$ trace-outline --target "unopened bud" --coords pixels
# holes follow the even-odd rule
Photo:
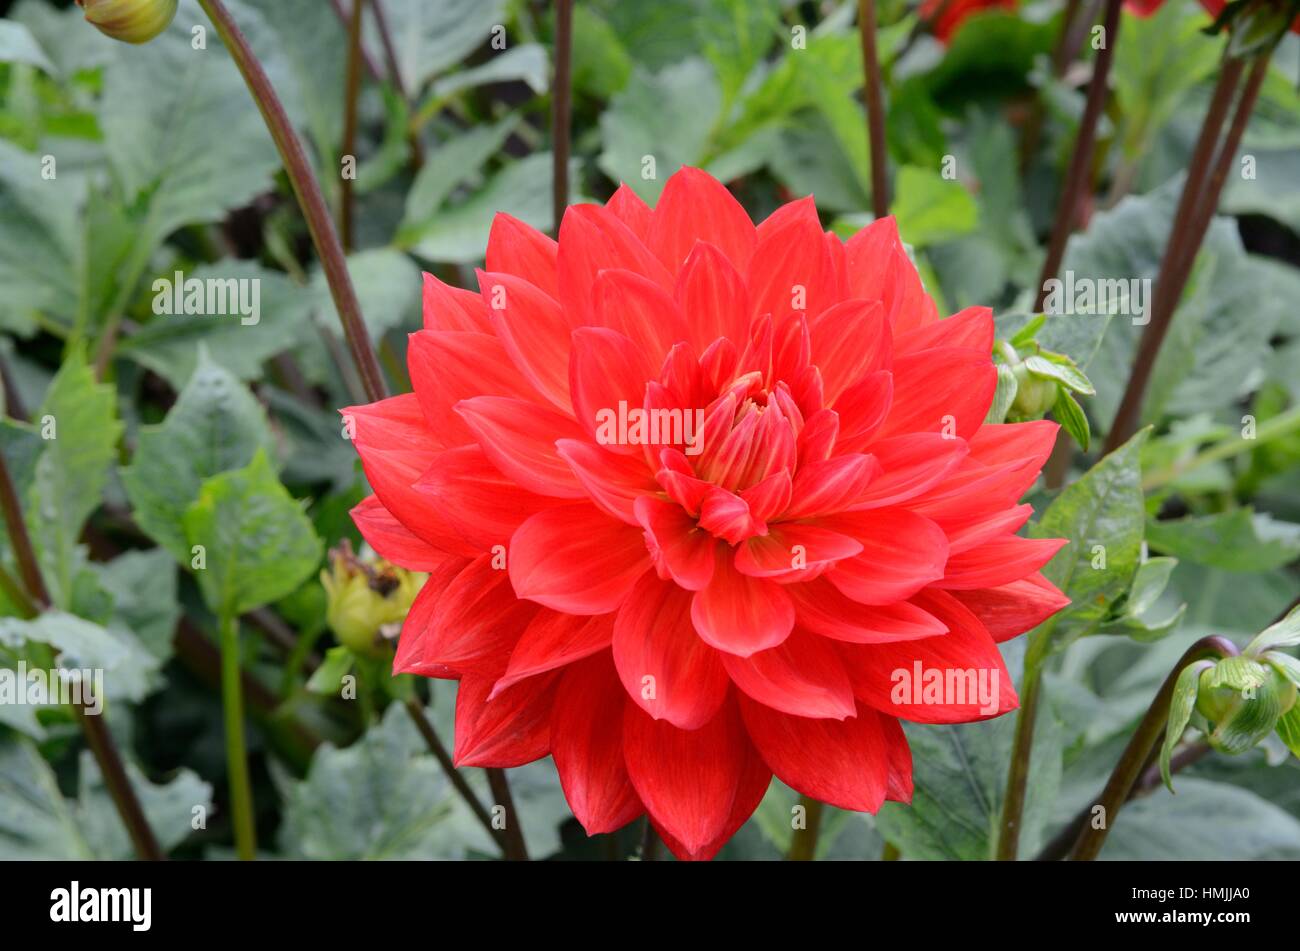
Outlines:
[[[327,622],[340,642],[358,655],[379,656],[385,652],[385,644],[396,637],[407,614],[427,575],[408,571],[378,558],[363,559],[354,554],[347,540],[330,552],[330,568],[322,572],[320,578],[328,597]]]
[[[114,39],[134,44],[142,44],[156,37],[166,29],[177,13],[178,0],[75,0],[85,11],[85,19],[106,35]]]

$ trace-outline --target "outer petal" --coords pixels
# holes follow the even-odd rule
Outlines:
[[[589,836],[617,830],[643,813],[644,808],[630,781],[623,757],[623,712],[627,699],[615,673],[608,652],[602,652],[568,668],[561,679],[551,712],[551,749],[566,801]]]
[[[620,221],[644,243],[647,239],[650,227],[652,212],[648,205],[625,183],[621,183],[606,204],[605,208]]]
[[[535,389],[566,414],[571,412],[568,384],[568,375],[571,323],[554,298],[523,279],[509,274],[478,271],[478,280],[492,327],[514,365]]]
[[[816,315],[835,302],[832,261],[813,210],[811,216],[796,212],[783,215],[778,223],[769,228],[772,218],[760,228],[758,243],[748,271],[752,316],[757,319],[769,313],[777,324],[796,310]]]
[[[620,678],[629,697],[655,720],[663,719],[684,730],[697,730],[713,718],[726,698],[728,683],[718,652],[698,638],[689,619],[690,595],[671,582],[664,582],[648,572],[638,583],[620,609],[614,626],[613,657]]]
[[[595,324],[593,292],[597,276],[601,270],[617,268],[632,271],[652,280],[671,293],[674,278],[633,232],[609,210],[595,205],[574,205],[567,209],[560,227],[557,263],[558,277],[558,300],[579,326]]]
[[[1033,628],[1070,603],[1070,599],[1037,572],[1022,579],[998,587],[951,592],[955,597],[978,617],[995,641],[1002,642]]]
[[[647,468],[642,457],[616,453],[580,440],[561,439],[556,441],[556,451],[569,465],[593,502],[603,510],[629,524],[638,524],[633,507],[635,500],[641,496],[656,493],[661,489]]]
[[[994,322],[991,308],[977,306],[967,308],[947,318],[904,333],[894,342],[894,352],[896,356],[938,347],[953,347],[973,349],[980,352],[991,353],[994,340]]]
[[[959,439],[948,439],[937,433],[916,433],[878,441],[872,444],[871,452],[883,470],[882,474],[870,482],[855,507],[862,509],[895,505],[918,496],[940,482],[959,465],[968,452],[965,442]]]
[[[1000,586],[1022,578],[1040,569],[1067,543],[1068,539],[1031,539],[1013,535],[1007,535],[950,557],[942,580],[935,582],[936,587],[957,590],[967,590]]]
[[[521,525],[510,542],[509,573],[516,594],[561,612],[576,614],[603,614],[616,610],[641,575],[651,566],[642,531],[614,520],[587,503],[555,507],[532,516]]]
[[[696,730],[684,731],[663,720],[655,720],[634,704],[627,705],[624,724],[624,753],[629,775],[636,790],[656,824],[676,840],[689,854],[703,851],[728,828],[734,804],[750,770],[749,760],[751,747],[734,703],[728,703],[707,724]]]
[[[389,512],[375,495],[370,495],[349,512],[358,529],[377,554],[388,561],[410,570],[428,572],[436,570],[449,557],[447,553],[434,547],[409,530]]]
[[[513,275],[527,282],[553,298],[557,296],[557,262],[558,245],[553,239],[519,220],[505,213],[498,213],[493,219],[486,252],[486,271]]]
[[[476,293],[447,285],[431,274],[425,273],[423,277],[423,316],[424,326],[426,330],[486,333],[490,330],[483,306]]]
[[[851,684],[840,657],[830,642],[817,635],[796,630],[781,645],[743,658],[723,653],[722,662],[731,681],[750,698],[773,709],[796,716],[815,718],[843,719],[855,714],[855,704]]]
[[[572,664],[609,647],[613,636],[613,615],[582,616],[565,614],[545,609],[537,613],[522,633],[512,652],[505,672],[493,687],[493,696],[519,681],[542,673]]]
[[[812,348],[812,358],[822,373],[826,403],[832,406],[843,391],[869,374],[889,369],[891,362],[891,339],[890,330],[882,305],[877,301],[849,300],[834,305],[812,319],[809,325]]]
[[[558,672],[551,672],[521,682],[488,698],[496,678],[491,675],[468,673],[461,679],[457,693],[454,760],[455,766],[516,767],[539,759],[549,753],[551,709],[559,678]]]
[[[863,545],[851,536],[816,525],[792,522],[770,526],[769,534],[748,539],[736,549],[735,568],[742,573],[754,577],[789,582],[813,576],[843,560],[850,559],[863,551]]]
[[[717,558],[713,576],[708,587],[692,596],[691,615],[695,628],[703,640],[721,650],[743,656],[777,646],[789,635],[794,623],[793,604],[781,585],[764,579],[749,577],[737,571],[729,557]]]
[[[741,706],[747,731],[766,763],[781,780],[799,792],[839,808],[876,813],[884,800],[890,775],[889,754],[891,744],[878,712],[864,705],[857,705],[857,715],[843,720],[803,718],[779,712],[741,695]]]
[[[748,289],[740,272],[721,250],[705,242],[697,242],[677,277],[674,294],[676,301],[688,324],[688,340],[697,352],[702,352],[717,339],[724,338],[732,342],[744,342],[749,324],[749,308]]]
[[[582,498],[587,494],[568,465],[556,452],[555,441],[562,438],[584,438],[585,434],[572,419],[540,404],[504,397],[482,396],[460,401],[456,406],[456,412],[466,423],[489,461],[517,484],[536,494],[556,498]]]
[[[895,644],[841,645],[857,698],[888,715],[922,723],[951,723],[968,722],[997,716],[1017,708],[1018,700],[1011,677],[994,642],[977,617],[946,592],[930,590],[913,597],[913,602],[948,625],[949,631],[944,636]],[[941,677],[945,686],[937,697],[925,695],[926,677]]]
[[[925,518],[902,509],[882,509],[868,512],[854,513],[823,520],[827,526],[857,539],[863,546],[861,553],[837,564],[827,576],[838,589],[850,598],[865,604],[886,605],[908,598],[927,585],[944,576],[944,565],[948,555],[948,542],[941,529]]]
[[[594,286],[594,320],[596,325],[616,331],[633,341],[637,351],[647,357],[652,365],[657,367],[675,344],[689,337],[687,321],[668,290],[649,278],[627,270],[607,269],[599,273]],[[651,377],[648,373],[641,382]]]
[[[890,413],[878,434],[879,438],[918,432],[926,432],[968,438],[980,428],[993,398],[997,375],[989,354],[983,351],[954,348],[935,348],[897,357],[894,362],[894,394]]]
[[[699,169],[683,167],[668,179],[653,214],[647,243],[672,274],[678,272],[698,239],[718,247],[739,270],[747,268],[756,243],[756,230],[744,208],[719,181]]]
[[[647,382],[655,372],[644,351],[632,340],[616,330],[600,327],[584,327],[573,332],[568,374],[569,388],[575,415],[582,432],[611,452],[641,455],[639,446],[618,442],[617,422],[627,417],[629,431],[633,421],[625,414],[643,407]]]
[[[806,582],[789,586],[787,590],[796,604],[796,625],[823,636],[852,643],[869,644],[914,640],[941,635],[947,631],[946,625],[929,613],[906,601],[880,606],[869,606],[850,599],[823,576]]]
[[[452,408],[461,400],[484,395],[513,397],[535,402],[541,398],[520,374],[498,339],[489,333],[468,333],[444,331],[422,331],[408,337],[408,366],[417,399],[429,428],[446,447],[454,447],[474,441],[474,435]]]

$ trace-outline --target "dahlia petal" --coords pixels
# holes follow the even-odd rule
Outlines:
[[[855,702],[850,681],[838,654],[831,644],[819,636],[796,629],[786,641],[772,649],[761,651],[744,658],[724,653],[719,656],[732,682],[751,699],[773,709],[793,716],[842,720],[855,714]]]
[[[493,686],[492,697],[519,681],[574,663],[609,647],[613,636],[613,615],[579,616],[543,609],[537,613],[523,631],[510,656],[506,670]]]
[[[764,579],[750,577],[739,572],[730,558],[723,557],[716,560],[713,577],[706,588],[694,594],[691,607],[691,616],[696,630],[704,641],[720,650],[743,656],[776,646],[786,639],[795,624],[793,604],[781,585]]]
[[[653,542],[669,573],[680,586],[691,591],[701,590],[708,585],[714,570],[714,553],[717,543],[713,536],[698,527],[693,519],[677,504],[650,496],[643,496],[635,500],[634,509],[637,519]]]
[[[1050,420],[1039,420],[1021,423],[991,424],[982,425],[969,441],[972,459],[990,466],[1017,461],[1023,461],[1040,470],[1053,449],[1060,428],[1058,424]]]
[[[608,653],[602,652],[568,668],[562,675],[552,708],[550,726],[551,750],[565,798],[572,812],[589,836],[616,831],[643,813],[644,808],[630,781],[623,757],[623,709],[627,702]]]
[[[634,233],[611,211],[596,205],[574,205],[567,209],[559,230],[559,247],[557,259],[557,298],[578,326],[595,324],[594,287],[600,271],[614,268],[632,271],[656,282],[670,293],[674,284],[672,276]]]
[[[943,579],[935,582],[935,587],[957,590],[967,590],[992,587],[1008,584],[1040,569],[1067,543],[1068,539],[1032,539],[1014,535],[1005,535],[949,557]]]
[[[965,442],[959,439],[948,439],[937,433],[917,433],[873,442],[871,452],[884,472],[868,484],[855,508],[876,508],[893,505],[918,496],[942,480],[959,465],[968,452]]]
[[[482,302],[477,294],[445,284],[433,275],[426,272],[423,276],[423,325],[426,330],[488,333],[490,329]]]
[[[997,373],[987,352],[956,348],[935,348],[897,357],[893,363],[894,383],[893,400],[889,416],[877,434],[878,438],[920,432],[939,433],[964,439],[973,435],[981,426],[990,406],[996,386]]]
[[[707,723],[695,730],[682,730],[664,720],[655,720],[634,704],[627,705],[624,722],[624,754],[629,776],[638,794],[657,826],[665,831],[689,854],[703,851],[727,829],[732,818],[733,806],[750,770],[750,744],[734,702],[727,704]]]
[[[966,520],[951,519],[946,521],[935,520],[945,532],[949,539],[950,558],[968,551],[1001,536],[1014,533],[1024,525],[1033,514],[1033,506],[1026,504],[1007,507],[990,515],[981,512]],[[914,507],[909,506],[910,510],[917,511]]]
[[[639,453],[638,446],[630,443],[633,417],[627,414],[644,406],[647,379],[653,375],[653,369],[645,354],[630,338],[612,329],[597,327],[584,327],[573,331],[568,376],[570,393],[576,418],[583,430],[609,451],[625,454]],[[617,430],[620,419],[628,419],[627,443]]]
[[[890,216],[874,221],[847,241],[845,246],[850,296],[883,302],[891,325],[896,335],[936,322],[938,317],[934,302],[925,292],[917,272],[902,244],[895,219]]]
[[[699,506],[699,526],[717,537],[734,544],[762,530],[762,525],[754,519],[748,505],[742,498],[722,487],[706,484]],[[679,483],[689,477],[679,477],[675,481]],[[687,491],[692,487],[686,486]]]
[[[849,598],[871,605],[885,605],[906,599],[927,585],[943,577],[948,548],[946,536],[933,522],[904,509],[881,509],[857,513],[848,513],[822,520],[821,524],[857,539],[864,546],[858,555],[839,562],[827,576],[836,587]]]
[[[522,488],[493,465],[479,446],[470,445],[439,453],[415,485],[416,490],[431,500],[441,514],[479,554],[507,543],[520,524],[532,514],[562,503],[557,499],[539,495]]]
[[[652,213],[649,206],[626,183],[621,183],[606,204],[605,208],[620,221],[643,242],[648,238]]]
[[[783,582],[799,580],[810,574],[815,575],[842,560],[853,557],[863,551],[863,545],[852,537],[820,526],[795,522],[786,522],[770,526],[768,535],[749,538],[736,548],[735,566],[738,571],[751,577],[768,578]]]
[[[740,703],[746,729],[762,757],[778,778],[798,792],[838,808],[875,813],[884,801],[890,772],[889,756],[890,744],[879,714],[870,707],[858,704],[855,715],[842,720],[793,716],[770,708],[741,694]]]
[[[393,669],[400,673],[421,673],[430,666],[444,667],[459,671],[491,670],[494,676],[504,669],[509,655],[519,637],[538,611],[537,605],[514,598],[506,571],[493,568],[493,555],[484,554],[464,566],[455,576],[448,579],[442,574],[432,576],[422,589],[404,624]],[[435,579],[444,582],[440,588],[430,587]]]
[[[758,318],[768,314],[777,322],[797,311],[816,315],[835,302],[833,295],[833,267],[820,226],[814,219],[797,210],[769,230],[767,221],[759,229],[759,240],[749,266],[747,282],[750,292],[751,317]]]
[[[437,434],[442,444],[451,447],[474,442],[473,434],[453,408],[459,401],[478,396],[507,396],[534,402],[541,397],[520,374],[500,341],[490,333],[470,333],[446,331],[422,331],[408,337],[408,368],[418,402],[429,428]]]
[[[996,642],[1003,642],[1035,627],[1069,604],[1071,600],[1038,572],[998,587],[956,591],[951,593],[980,620]]]
[[[796,440],[798,468],[822,462],[830,458],[839,436],[839,414],[829,409],[820,409],[808,417]]]
[[[444,591],[471,563],[468,559],[453,556],[432,572],[418,593],[403,623],[393,663],[393,674],[409,673],[441,679],[456,679],[460,674],[445,665],[423,658],[427,634],[435,608]]]
[[[505,273],[478,271],[478,279],[490,322],[505,351],[514,365],[535,389],[566,414],[571,412],[568,381],[571,324],[557,302],[543,291],[524,280]]]
[[[839,645],[857,698],[886,715],[923,723],[958,723],[985,719],[1006,713],[1019,706],[1014,683],[992,638],[977,617],[948,592],[929,589],[911,598],[912,602],[948,625],[948,633],[934,638],[890,644],[860,645]],[[953,690],[935,688],[936,697],[923,692],[930,676],[952,681]],[[981,699],[979,687],[981,677],[988,693]]]
[[[350,515],[361,534],[379,556],[392,563],[413,571],[431,572],[448,560],[449,554],[431,545],[409,530],[388,511],[376,495],[370,495],[352,509]]]
[[[579,440],[561,439],[556,441],[556,451],[568,464],[594,504],[615,517],[631,525],[639,525],[633,507],[636,498],[659,491],[659,486],[640,457],[608,451],[603,447]]]
[[[879,371],[866,376],[843,391],[835,403],[834,409],[838,422],[836,451],[842,453],[857,452],[868,446],[889,415],[893,400],[894,384],[893,373],[886,371]]]
[[[586,492],[568,465],[557,453],[554,442],[561,438],[582,439],[585,435],[572,419],[542,405],[510,397],[480,396],[458,402],[455,410],[465,422],[489,461],[523,488],[540,495],[558,498],[584,498]]]
[[[881,465],[875,456],[851,453],[802,466],[795,475],[789,506],[783,516],[788,519],[804,518],[828,515],[845,510],[862,499],[869,484],[883,472]]]
[[[681,312],[688,317],[687,341],[701,353],[717,340],[743,340],[749,324],[749,310],[748,289],[738,267],[717,247],[702,241],[694,245],[677,276],[674,292],[674,298]],[[714,360],[721,362],[726,353],[721,350],[714,355]]]
[[[742,752],[742,763],[735,796],[728,816],[719,835],[703,846],[693,850],[687,848],[660,824],[652,820],[654,827],[668,848],[681,861],[710,861],[755,812],[771,784],[772,773],[750,743],[745,748]]]
[[[692,251],[697,239],[715,246],[740,270],[747,268],[756,243],[756,229],[745,210],[722,183],[699,169],[683,167],[668,179],[654,211],[647,242],[670,272],[677,273]]]
[[[596,279],[593,294],[595,325],[616,331],[632,341],[636,351],[656,364],[663,359],[677,342],[688,339],[689,333],[686,319],[669,292],[653,281],[631,271],[612,269],[602,271]],[[653,374],[648,374],[640,380],[642,384]]]
[[[973,305],[945,319],[916,328],[900,335],[894,342],[894,355],[898,356],[935,348],[964,348],[986,353],[992,353],[995,329],[992,309]]]
[[[621,681],[631,701],[656,720],[665,720],[684,730],[696,730],[714,718],[726,698],[728,681],[718,652],[697,638],[689,616],[691,595],[671,582],[662,581],[648,572],[637,584],[618,612],[613,631],[613,658]]]
[[[494,675],[468,672],[461,680],[457,689],[453,762],[456,767],[518,767],[541,758],[550,751],[550,725],[553,701],[559,680],[559,672],[550,672],[520,682],[493,694]]]
[[[889,746],[889,777],[886,795],[887,800],[910,804],[914,789],[912,759],[910,748],[900,722],[895,718],[881,714],[880,718]]]
[[[656,479],[670,499],[680,505],[693,516],[699,515],[705,500],[716,487],[709,483],[675,469],[665,467],[656,472]]]
[[[527,519],[512,537],[509,553],[509,575],[517,596],[537,602],[558,611],[575,614],[603,614],[616,610],[638,579],[651,565],[641,530],[615,520],[586,502],[549,509]]]
[[[879,301],[848,300],[838,303],[819,314],[808,323],[811,340],[811,358],[821,370],[826,402],[832,406],[843,391],[869,374],[890,369],[891,357],[891,335],[883,308]]]
[[[539,289],[551,298],[557,297],[557,263],[558,245],[553,239],[525,223],[503,212],[498,212],[492,222],[486,252],[486,271],[512,275]]]
[[[792,482],[788,469],[782,469],[739,493],[740,498],[745,502],[755,522],[764,522],[787,509],[792,496]]]
[[[947,631],[946,624],[907,600],[887,605],[871,606],[849,599],[824,576],[806,582],[789,586],[787,590],[795,604],[797,626],[835,640],[863,644],[887,643],[939,636]]]

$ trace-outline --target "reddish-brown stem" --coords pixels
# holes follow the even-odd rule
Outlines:
[[[1098,122],[1108,96],[1108,78],[1119,31],[1121,0],[1106,0],[1103,24],[1104,44],[1097,55],[1067,176],[1064,192],[1058,206],[1045,260],[1040,274],[1034,307],[1035,313],[1042,310],[1047,293],[1047,282],[1057,276],[1063,258],[1067,240],[1076,223],[1080,202],[1086,188],[1090,183]]]
[[[302,209],[345,333],[349,349],[358,370],[367,398],[375,402],[386,397],[387,389],[347,268],[346,259],[315,175],[307,158],[301,141],[268,77],[222,0],[198,0],[218,32],[244,78],[279,151],[294,192]]]
[[[383,75],[378,65],[364,48],[362,54],[364,64],[367,72],[373,80],[379,81],[383,79]],[[345,28],[349,27],[351,15],[348,9],[344,7],[342,0],[330,0],[332,9]]]
[[[876,11],[875,0],[859,0],[858,7],[859,31],[862,51],[864,75],[864,94],[867,116],[867,127],[871,169],[873,214],[879,219],[888,215],[889,202],[886,161],[885,122],[880,66],[876,43]]]
[[[570,151],[572,93],[572,22],[573,0],[557,0],[555,10],[555,65],[552,89],[553,195],[553,226],[557,234],[568,202],[568,186]]]
[[[1209,201],[1211,209],[1217,206],[1218,194],[1209,195],[1207,186],[1221,133],[1244,69],[1244,61],[1235,57],[1226,57],[1201,128],[1171,227],[1170,235],[1160,267],[1148,316],[1149,320],[1141,339],[1127,385],[1105,443],[1104,452],[1113,451],[1136,431],[1140,421],[1142,404],[1158,355],[1186,281],[1186,275],[1178,276],[1184,259],[1193,261],[1205,234],[1194,231],[1203,201]]]
[[[370,0],[370,5],[381,41],[390,80],[401,99],[409,105],[410,101],[397,57],[396,50],[388,23],[382,0]],[[408,142],[411,152],[411,165],[415,170],[423,166],[425,158],[422,140],[417,130],[413,126],[408,132]]]
[[[801,796],[799,804],[805,811],[803,828],[794,829],[787,857],[788,861],[811,861],[815,859],[821,823],[824,811],[824,803],[809,796]]]
[[[1220,659],[1240,653],[1231,641],[1219,636],[1210,636],[1198,640],[1186,651],[1167,676],[1156,697],[1125,748],[1095,807],[1101,809],[1102,828],[1095,828],[1091,822],[1085,823],[1080,831],[1070,858],[1087,861],[1096,859],[1124,804],[1128,799],[1136,781],[1148,765],[1150,754],[1165,731],[1172,697],[1179,676],[1188,665],[1202,659]]]
[[[528,861],[528,855],[522,828],[504,770],[497,768],[490,768],[486,770],[491,791],[496,805],[503,809],[505,821],[501,836],[506,858],[511,861]]]
[[[354,248],[354,183],[356,175],[356,146],[358,119],[358,104],[361,81],[362,53],[362,22],[365,0],[353,0],[348,27],[348,53],[346,69],[342,155],[345,164],[341,182],[340,224],[342,247],[346,254]]]

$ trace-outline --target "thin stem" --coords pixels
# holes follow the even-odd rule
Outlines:
[[[410,101],[397,57],[395,46],[388,24],[382,0],[369,0],[384,52],[389,78],[398,94],[404,102],[410,105]],[[412,125],[408,130],[408,142],[411,152],[411,166],[417,170],[423,166],[425,159],[423,144],[417,130]]]
[[[805,811],[805,822],[803,827],[794,830],[787,858],[790,861],[811,861],[815,859],[821,823],[824,811],[824,803],[807,796],[801,796],[799,804]]]
[[[222,0],[199,0],[241,72],[277,146],[293,189],[305,216],[308,228],[319,257],[355,363],[368,399],[378,401],[387,395],[385,382],[373,348],[347,268],[345,257],[315,175],[306,156],[302,143],[268,77]]]
[[[661,841],[652,824],[648,815],[643,819],[642,841],[640,851],[640,860],[645,861],[658,861]]]
[[[858,7],[859,31],[862,50],[864,74],[864,95],[868,120],[867,125],[871,167],[873,213],[877,219],[888,215],[889,203],[886,162],[885,123],[880,64],[877,53],[876,40],[877,22],[875,0],[859,0]]]
[[[486,770],[490,788],[496,804],[505,811],[505,827],[503,831],[503,841],[506,858],[511,861],[528,861],[528,855],[522,829],[514,803],[505,771],[498,768],[490,768]]]
[[[1097,857],[1136,781],[1147,764],[1148,758],[1166,728],[1171,700],[1178,677],[1187,665],[1206,658],[1220,659],[1239,654],[1238,650],[1232,642],[1220,636],[1209,636],[1196,641],[1183,655],[1166,678],[1150,707],[1125,748],[1097,803],[1089,813],[1100,807],[1101,828],[1094,828],[1092,822],[1085,823],[1075,843],[1070,859],[1088,861]]]
[[[219,621],[221,657],[221,679],[228,779],[236,850],[240,860],[249,861],[256,857],[256,839],[251,788],[244,731],[243,706],[238,619],[231,613],[226,611]]]
[[[897,861],[901,860],[901,850],[895,845],[886,841],[882,849],[880,860],[888,862]]]
[[[1250,451],[1275,439],[1300,430],[1300,404],[1258,425],[1253,439],[1237,437],[1214,445],[1196,454],[1189,459],[1152,472],[1143,481],[1142,487],[1146,492],[1159,488],[1191,471],[1212,463],[1225,460]]]
[[[383,79],[382,72],[377,64],[363,47],[362,57],[367,72],[373,80],[379,81]],[[350,13],[344,6],[341,0],[330,0],[331,6],[340,22],[346,28],[350,22]]]
[[[358,102],[361,82],[362,60],[362,22],[365,0],[353,0],[348,27],[348,52],[346,70],[342,156],[345,163],[350,159],[352,164],[350,173],[345,170],[341,183],[341,206],[340,217],[342,246],[345,253],[350,253],[354,246],[354,184],[356,173],[356,145],[358,118]]]
[[[74,711],[107,787],[139,858],[152,861],[162,860],[165,856],[154,834],[125,769],[124,763],[111,734],[97,715],[91,715],[85,707],[89,698],[83,698],[82,703],[74,706]],[[24,584],[29,595],[28,606],[35,610],[47,608],[51,602],[31,541],[6,458],[0,451],[0,506],[10,543]]]
[[[1052,57],[1051,76],[1056,79],[1062,77],[1073,58],[1077,45],[1072,46],[1073,25],[1078,17],[1083,0],[1067,0]],[[1045,112],[1043,97],[1039,95],[1035,99],[1026,122],[1021,142],[1020,164],[1022,172],[1028,167],[1038,149]]]
[[[1105,443],[1103,453],[1108,453],[1126,441],[1136,430],[1141,417],[1141,407],[1154,366],[1186,279],[1178,280],[1180,264],[1189,253],[1193,259],[1204,235],[1194,233],[1193,228],[1221,132],[1244,68],[1243,60],[1228,56],[1224,62],[1192,156],[1157,279],[1148,324],[1142,336],[1127,385]],[[1212,200],[1217,205],[1217,193]]]
[[[1049,650],[1051,634],[1055,625],[1051,621],[1031,634],[1026,652],[1017,721],[1002,810],[996,855],[999,861],[1013,861],[1018,858],[1020,833],[1032,753],[1043,666]]]
[[[491,816],[460,772],[455,768],[451,757],[430,722],[419,700],[412,696],[405,701],[404,705],[430,751],[438,761],[454,788],[489,834],[501,846],[504,855],[506,850],[504,840],[500,830],[494,829]]]
[[[573,0],[556,0],[555,68],[552,89],[553,197],[553,225],[557,234],[568,202],[568,186],[570,151],[572,94],[571,68],[572,60],[572,22]]]
[[[1071,161],[1067,174],[1065,189],[1058,206],[1047,252],[1039,279],[1034,311],[1042,311],[1047,293],[1047,282],[1056,277],[1062,262],[1068,237],[1074,229],[1085,188],[1090,184],[1098,124],[1108,95],[1108,79],[1119,31],[1121,0],[1106,0],[1103,24],[1103,45],[1097,54]]]

